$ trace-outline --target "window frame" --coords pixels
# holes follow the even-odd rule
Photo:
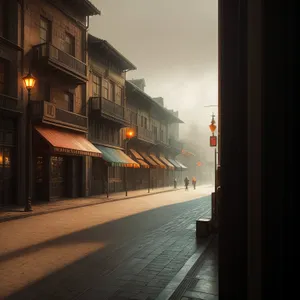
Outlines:
[[[41,14],[40,19],[40,27],[39,25],[40,31],[40,43],[42,44],[46,43],[50,43],[52,38],[52,30],[51,21],[43,16]],[[46,33],[46,40],[42,39],[41,35],[41,31],[44,30]],[[47,24],[47,28],[43,28],[42,26],[42,22],[45,22],[43,23]]]
[[[71,34],[68,32],[65,33],[64,46],[64,52],[65,52],[74,57],[75,57],[75,43],[76,45],[75,40],[75,36]],[[67,50],[66,50],[66,45],[67,45],[71,48]],[[70,43],[67,42],[67,39],[69,38]]]

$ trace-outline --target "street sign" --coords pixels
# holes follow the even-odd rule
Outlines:
[[[211,136],[210,137],[210,147],[216,147],[217,145],[217,136],[213,136],[215,135]]]

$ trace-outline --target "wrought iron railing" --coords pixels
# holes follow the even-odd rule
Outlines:
[[[0,94],[0,108],[13,111],[18,111],[18,112],[22,110],[21,101],[17,100],[19,99],[17,98],[2,94]]]
[[[153,131],[150,130],[140,126],[137,126],[137,137],[142,140],[152,143],[154,143],[154,136]]]
[[[58,108],[53,104],[49,102],[43,101],[31,101],[31,114],[33,119],[41,119],[41,121],[46,120],[50,122],[64,125],[85,131],[87,131],[88,125],[88,120],[86,116],[81,115],[68,111]]]
[[[95,111],[95,110],[99,110],[103,116],[108,116],[115,119],[120,120],[124,122],[130,123],[127,109],[125,107],[115,103],[102,97],[91,97],[90,100],[90,110]]]
[[[63,66],[68,69],[85,77],[87,76],[87,65],[83,62],[75,57],[63,51],[49,43],[42,43],[44,44],[40,44],[33,47],[34,51],[34,58],[38,60],[45,57]]]

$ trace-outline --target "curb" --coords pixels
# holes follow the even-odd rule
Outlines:
[[[187,261],[184,265],[168,284],[155,300],[167,300],[176,299],[174,297],[176,293],[182,289],[182,285],[185,279],[198,265],[202,258],[205,254],[209,248],[215,237],[215,236],[216,235],[212,234],[207,238],[203,240],[204,242],[196,251]]]
[[[108,199],[98,203],[92,203],[79,205],[71,207],[59,208],[48,211],[34,212],[28,212],[28,214],[13,216],[6,217],[0,218],[0,223],[2,223],[14,220],[26,218],[41,215],[68,210],[74,209],[91,206],[99,205],[110,202],[122,201],[123,200],[132,199],[147,196],[161,194],[161,193],[174,192],[183,189],[183,187],[179,188],[175,189],[177,190],[170,190],[160,191],[149,193],[138,195],[133,196],[129,196],[117,199]]]

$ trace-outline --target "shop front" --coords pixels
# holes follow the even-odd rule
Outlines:
[[[36,126],[34,133],[34,163],[33,167],[34,173],[34,201],[50,201],[65,198],[75,198],[84,196],[86,182],[85,179],[85,157],[89,156],[94,157],[101,157],[102,153],[87,140],[83,134],[56,128],[40,126]]]
[[[160,153],[159,157],[160,161],[161,161],[167,166],[167,170],[165,172],[165,186],[172,186],[174,181],[174,177],[175,167],[171,162],[166,159],[163,153]]]
[[[140,165],[140,169],[132,169],[128,170],[128,177],[129,179],[128,184],[128,188],[132,190],[147,189],[150,187],[149,185],[151,178],[151,171],[150,166],[140,154],[135,150],[131,148],[130,150],[129,148],[129,156],[134,160]]]
[[[92,194],[97,195],[105,193],[109,194],[110,193],[120,192],[125,190],[125,181],[129,181],[129,176],[126,172],[126,168],[135,169],[140,168],[140,164],[135,161],[128,156],[124,151],[118,148],[114,148],[95,144],[94,146],[100,151],[103,155],[101,159],[94,158],[92,162],[92,181]]]

